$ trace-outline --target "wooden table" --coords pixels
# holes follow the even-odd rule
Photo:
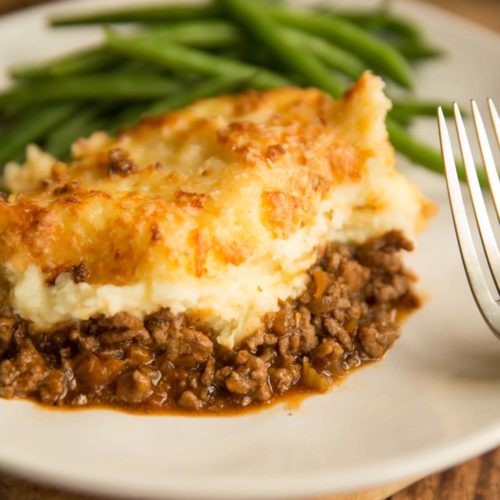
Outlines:
[[[500,448],[444,472],[434,474],[418,481],[408,481],[362,492],[319,499],[316,500],[381,500],[385,499],[398,500],[493,500],[500,499]],[[0,500],[101,500],[94,497],[82,496],[40,486],[0,474]],[[439,5],[500,32],[500,0],[422,0]],[[25,6],[40,3],[45,0],[0,0],[0,14]]]

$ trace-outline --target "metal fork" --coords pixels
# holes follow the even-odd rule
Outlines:
[[[481,265],[473,240],[467,217],[459,181],[452,147],[444,115],[441,107],[437,110],[442,154],[444,163],[449,199],[459,246],[468,281],[476,303],[483,317],[492,331],[500,340],[500,300],[498,296],[500,292],[500,254],[479,182],[464,123],[458,105],[454,102],[454,114],[462,157],[464,161],[469,190],[474,210],[475,219],[481,236],[482,248],[486,256],[496,290],[495,295],[491,291]],[[500,221],[500,182],[492,151],[481,115],[475,101],[472,99],[472,109],[477,136],[497,217],[493,224],[498,228]],[[488,102],[496,138],[500,147],[500,118],[493,102],[490,98]]]

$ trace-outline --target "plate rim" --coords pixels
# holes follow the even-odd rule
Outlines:
[[[300,480],[290,481],[290,474],[273,474],[272,487],[268,481],[263,487],[259,482],[253,483],[252,490],[247,493],[242,489],[241,479],[234,475],[228,482],[227,476],[213,476],[209,479],[203,477],[203,484],[199,483],[194,487],[171,487],[166,491],[163,483],[155,486],[145,493],[144,484],[117,486],[115,482],[100,478],[89,483],[89,478],[76,474],[65,473],[64,480],[58,472],[45,470],[39,466],[24,467],[20,464],[7,464],[0,456],[0,470],[18,478],[52,487],[62,487],[71,491],[87,494],[114,496],[118,495],[124,499],[134,499],[139,497],[145,500],[158,500],[168,498],[183,500],[249,500],[273,498],[277,500],[296,499],[334,494],[350,493],[386,485],[407,479],[419,479],[431,473],[440,471],[458,464],[472,457],[500,446],[500,421],[477,433],[456,441],[445,449],[439,446],[406,456],[406,461],[400,464],[391,459],[358,469],[345,477],[339,482],[338,478],[330,478],[325,472],[305,476],[293,475]],[[389,471],[380,480],[380,468]],[[187,475],[176,475],[186,479]],[[190,481],[184,481],[185,486]]]
[[[164,489],[168,481],[161,484],[157,483],[144,495],[144,485],[137,484],[134,491],[130,484],[120,488],[115,482],[100,479],[91,483],[86,477],[76,474],[62,476],[53,466],[51,471],[39,466],[24,466],[20,463],[10,462],[3,457],[0,448],[0,468],[1,472],[33,482],[84,493],[107,495],[120,495],[126,498],[135,498],[140,494],[142,498],[215,499],[225,499],[290,498],[348,492],[389,484],[407,478],[418,478],[449,467],[494,448],[500,445],[500,415],[498,421],[481,431],[471,432],[444,449],[442,444],[405,456],[405,463],[399,464],[393,459],[362,467],[339,482],[338,478],[330,479],[326,472],[302,476],[294,474],[291,481],[290,475],[273,474],[273,481],[262,485],[257,482],[253,484],[251,492],[245,493],[235,477],[221,485],[219,476],[211,476],[209,487],[205,481],[203,486],[184,483],[187,487],[178,488],[179,483]],[[394,6],[401,11],[408,7],[442,18],[443,22],[452,23],[472,35],[481,37],[488,42],[496,42],[500,53],[500,35],[490,28],[479,25],[473,21],[435,5],[414,0],[407,0]],[[69,0],[33,6],[0,16],[0,26],[17,22],[22,22],[23,18],[38,15],[42,16],[56,8],[84,7],[84,0],[78,0],[70,4]],[[386,471],[381,479],[379,474],[382,467]],[[131,2],[116,2],[112,3],[130,4]]]

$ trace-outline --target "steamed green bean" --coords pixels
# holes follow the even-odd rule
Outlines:
[[[267,6],[265,2],[254,4],[261,12],[265,10],[277,20],[292,27],[311,32],[316,35],[324,37],[350,51],[367,62],[373,64],[396,82],[406,87],[411,87],[412,83],[411,70],[402,56],[388,44],[378,39],[352,23],[334,16],[328,16],[308,11],[302,11],[279,6]],[[210,19],[225,14],[217,3],[201,6],[163,6],[126,9],[89,15],[72,16],[53,20],[53,25],[63,25],[97,23],[132,22],[155,23],[188,20]]]
[[[199,48],[228,48],[243,44],[247,41],[239,29],[234,25],[224,21],[210,20],[204,20],[193,22],[177,23],[147,31],[140,35],[146,39],[154,39],[161,43],[164,39],[183,45]],[[331,68],[354,79],[358,78],[361,73],[366,69],[366,65],[356,56],[330,43],[325,40],[291,28],[282,28],[289,39],[298,44],[307,46],[315,55]]]
[[[187,105],[194,100],[246,87],[268,89],[286,85],[313,85],[339,98],[350,80],[356,80],[367,67],[386,76],[403,87],[412,87],[412,73],[408,61],[436,57],[441,53],[429,45],[419,27],[411,21],[386,9],[352,11],[332,10],[299,10],[267,0],[213,0],[205,5],[172,5],[139,7],[72,16],[61,16],[52,20],[53,26],[105,23],[136,23],[145,25],[142,30],[126,36],[106,29],[106,43],[37,64],[14,67],[10,76],[22,82],[0,95],[0,108],[8,125],[0,137],[0,164],[19,154],[28,142],[44,139],[47,148],[58,155],[66,155],[70,144],[77,136],[86,135],[94,129],[105,126],[113,132],[124,126],[133,124],[144,115],[161,113]],[[404,128],[416,116],[435,116],[437,102],[402,99],[394,102],[387,124],[391,140],[396,149],[413,161],[437,172],[443,171],[440,153],[416,139]],[[104,103],[116,104],[115,112],[106,117],[100,111]],[[463,166],[459,163],[459,174],[463,180]]]
[[[228,47],[241,43],[244,39],[243,35],[237,27],[223,20],[214,20],[209,19],[203,20],[180,22],[172,23],[165,25],[151,27],[138,35],[145,39],[154,39],[160,42],[165,39],[178,44],[196,48],[206,48],[210,49]]]
[[[267,11],[272,14],[273,18],[281,23],[326,39],[353,53],[375,69],[382,72],[396,82],[404,87],[410,88],[413,84],[412,72],[409,65],[399,52],[388,44],[353,24],[333,16],[325,16],[317,13],[281,7],[272,7]]]
[[[361,11],[347,11],[331,9],[331,13],[336,16],[369,30],[385,30],[389,32],[393,35],[399,36],[407,40],[418,40],[422,38],[422,33],[418,26],[411,20],[391,13],[386,9],[378,9],[371,12]]]
[[[110,134],[116,134],[122,129],[126,127],[134,125],[139,122],[146,110],[150,104],[148,103],[133,103],[123,106],[122,105],[122,109],[114,115],[109,126],[107,130]]]
[[[69,157],[70,149],[73,142],[79,138],[88,136],[93,132],[100,129],[104,129],[106,125],[106,120],[99,116],[102,110],[101,106],[86,108],[81,108],[61,124],[53,129],[47,136],[44,149],[57,158],[66,159]]]
[[[202,6],[165,5],[167,6],[153,6],[130,8],[125,8],[117,10],[94,13],[62,16],[54,17],[50,22],[52,26],[66,26],[92,24],[125,23],[135,22],[146,23],[153,23],[188,20],[207,18],[211,18],[218,14],[218,9],[212,5]]]
[[[168,78],[159,75],[125,72],[90,74],[61,78],[56,80],[48,79],[34,82],[30,82],[20,85],[15,88],[0,95],[0,105],[5,103],[27,105],[34,103],[49,102],[55,102],[65,100],[106,100],[110,101],[125,100],[145,100],[156,99],[178,90],[178,84]]]
[[[342,95],[344,88],[342,82],[337,81],[330,72],[317,58],[312,52],[301,50],[300,46],[290,39],[284,31],[261,9],[259,5],[247,0],[220,0],[218,4],[226,9],[227,13],[231,17],[258,40],[262,42],[274,55],[278,59],[291,70],[296,72],[306,78],[311,83],[337,97]]]
[[[443,56],[443,51],[427,44],[421,41],[414,42],[412,41],[406,41],[400,42],[396,41],[392,43],[396,49],[407,59],[411,61],[416,61],[428,59],[432,59],[437,58]]]
[[[411,161],[437,173],[443,174],[443,163],[441,153],[436,149],[426,144],[413,136],[409,133],[400,125],[389,117],[386,122],[390,140],[395,149],[401,153]],[[461,161],[456,160],[457,173],[461,181],[466,181],[466,177],[464,165]],[[484,187],[488,185],[485,173],[482,169],[478,169],[477,172],[480,183]]]
[[[177,109],[187,105],[196,100],[209,97],[234,91],[244,85],[251,86],[253,77],[257,75],[241,76],[219,76],[197,84],[183,92],[178,93],[152,104],[145,112],[146,115],[154,115],[163,113]]]
[[[403,118],[409,118],[419,116],[435,117],[437,113],[437,108],[441,106],[446,117],[453,116],[453,107],[454,106],[436,101],[404,100],[406,101],[393,101],[393,106],[391,111],[391,115]]]
[[[37,141],[53,128],[76,112],[77,108],[74,104],[63,103],[46,106],[34,107],[25,111],[4,130],[0,133],[0,166],[11,160],[21,157],[27,144]]]
[[[297,45],[306,47],[327,66],[353,79],[357,79],[367,67],[358,57],[321,38],[316,37],[307,33],[296,30],[287,27],[284,31],[291,41],[296,43]]]
[[[253,76],[252,82],[258,89],[266,89],[290,84],[289,80],[278,74],[257,66],[186,47],[172,42],[166,39],[160,44],[150,39],[138,37],[130,38],[120,35],[108,29],[106,31],[108,43],[111,48],[122,54],[160,66],[168,69],[190,71],[209,76],[229,76],[242,75]]]
[[[96,46],[47,61],[40,64],[16,66],[10,70],[10,75],[16,79],[26,80],[43,78],[67,76],[81,73],[90,72],[103,69],[116,62],[120,59],[107,48],[103,46]]]

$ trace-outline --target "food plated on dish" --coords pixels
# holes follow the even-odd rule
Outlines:
[[[182,22],[128,37],[107,31],[107,45],[36,67],[14,69],[12,75],[22,82],[2,96],[7,108],[41,100],[39,135],[48,133],[45,143],[50,154],[30,145],[25,164],[8,163],[2,181],[8,191],[0,210],[3,305],[0,376],[0,396],[29,397],[50,405],[86,406],[100,404],[147,409],[218,411],[269,402],[295,389],[323,391],[350,369],[368,360],[381,358],[399,335],[398,314],[418,306],[412,275],[402,264],[400,251],[413,249],[412,239],[432,211],[432,205],[397,170],[385,123],[391,103],[384,95],[382,80],[365,71],[340,100],[344,85],[325,63],[352,78],[366,66],[358,54],[372,61],[400,86],[412,85],[408,63],[390,45],[352,23],[353,15],[333,16],[325,26],[320,14],[271,7],[263,13],[250,2],[237,0],[198,7],[162,7],[101,16],[58,19],[57,25],[140,19],[154,12],[164,21]],[[246,30],[286,64],[323,90],[291,88],[289,77],[257,65],[181,46],[240,43]],[[117,136],[97,131],[87,138],[70,136],[89,125],[98,126],[74,103],[60,103],[61,97],[75,100],[161,98],[161,91],[173,94],[144,107],[99,103],[90,118],[103,113],[122,117]],[[177,68],[209,74],[216,79],[191,83],[187,97],[157,69]],[[401,124],[410,118],[408,102],[395,107],[396,116],[389,119],[393,138],[412,156]],[[158,66],[148,82],[122,84],[134,71],[124,57]],[[162,114],[191,100],[245,86],[277,90],[256,90],[199,101],[183,110]],[[410,32],[414,45],[423,48],[409,22],[378,15],[382,31],[392,22]],[[341,24],[353,38],[353,55],[328,42],[346,43],[332,28]],[[23,144],[14,134],[23,124],[22,117],[6,132],[15,138],[2,149],[12,156]],[[286,50],[307,42],[312,54],[289,59]],[[185,25],[182,21],[207,17],[207,25]],[[327,41],[308,35],[308,21]],[[70,138],[76,139],[66,162],[56,158],[65,156]],[[433,156],[426,151],[421,161],[432,168]],[[63,122],[52,133],[53,115]],[[228,14],[236,24],[216,20]],[[110,67],[107,74],[92,74],[97,69]],[[54,93],[52,78],[62,90]],[[20,133],[22,140],[37,139]]]
[[[398,336],[397,312],[416,307],[418,301],[412,287],[413,277],[402,265],[398,251],[412,249],[411,237],[423,226],[432,206],[396,169],[384,122],[390,103],[383,94],[381,80],[366,72],[340,102],[315,89],[284,88],[266,92],[253,91],[201,101],[185,109],[145,121],[120,133],[115,139],[100,131],[73,144],[73,161],[64,164],[33,147],[25,165],[8,164],[3,179],[11,193],[0,206],[0,252],[5,290],[0,380],[2,397],[32,397],[48,404],[82,405],[100,403],[150,408],[219,409],[269,402],[297,386],[323,391],[349,368],[382,356]]]
[[[477,454],[499,442],[498,383],[498,345],[486,329],[470,297],[453,234],[443,177],[411,166],[399,155],[395,168],[424,192],[440,209],[416,239],[416,249],[402,256],[418,277],[417,290],[427,296],[423,305],[404,322],[401,336],[382,361],[353,372],[329,393],[284,404],[259,406],[265,411],[244,411],[236,418],[220,418],[235,412],[211,412],[207,418],[180,418],[176,408],[157,411],[162,417],[143,417],[100,407],[77,411],[46,411],[50,406],[33,405],[30,400],[0,398],[0,422],[5,430],[0,449],[0,467],[4,471],[69,489],[134,498],[277,498],[306,497],[367,488],[374,485],[429,473]],[[166,67],[165,58],[155,63],[124,55],[124,43],[139,44],[135,36],[161,26],[144,23],[112,27],[113,44],[122,46],[105,65],[68,76],[58,73],[82,67],[81,52],[93,48],[101,50],[107,43],[100,27],[50,28],[46,22],[66,12],[74,17],[118,6],[114,0],[86,0],[42,6],[0,19],[0,57],[2,73],[36,62],[38,78],[4,81],[9,93],[21,86],[23,90],[2,120],[6,126],[0,135],[0,156],[3,162],[27,163],[19,149],[5,158],[4,139],[14,137],[25,146],[25,137],[64,163],[71,163],[70,144],[101,130],[116,138],[121,127],[137,124],[137,118],[124,120],[119,111],[141,115],[160,100],[167,106],[154,113],[158,117],[171,110],[183,111],[196,98],[237,94],[255,86],[243,74],[223,77]],[[498,56],[498,39],[429,7],[409,2],[395,3],[390,15],[415,21],[429,39],[449,54],[437,63],[412,65],[417,95],[449,101],[452,95],[464,103],[470,96],[499,98],[496,73],[490,62]],[[230,47],[190,47],[188,62],[193,65],[193,51],[264,68],[293,83],[277,87],[323,88],[296,70],[285,69],[277,56],[235,22],[226,18],[242,39],[249,39],[265,58],[258,60],[232,41]],[[389,115],[405,127],[414,115],[404,117],[402,112],[415,104],[415,94],[400,93],[384,70],[371,68],[387,82],[386,93],[394,103]],[[411,139],[438,145],[434,120],[421,120],[409,129]],[[133,96],[129,87],[115,85],[116,81],[142,83],[142,97]],[[332,68],[331,72],[349,87],[353,81]],[[199,33],[213,35],[207,19]],[[51,79],[53,100],[49,103],[46,82]],[[463,78],[463,68],[468,68],[467,74],[481,75],[480,79]],[[123,7],[141,8],[132,0],[123,0]],[[73,64],[52,65],[61,56]],[[405,146],[391,138],[392,145],[401,152]],[[188,413],[193,416],[209,413],[205,408]],[[23,134],[9,132],[16,126]],[[411,150],[421,156],[427,150]],[[367,25],[362,30],[374,34]],[[77,280],[86,275],[79,270]]]
[[[0,208],[0,253],[3,289],[0,395],[9,398],[29,397],[47,404],[77,407],[101,404],[147,410],[205,410],[213,412],[270,402],[294,390],[324,391],[350,369],[370,360],[381,358],[399,335],[398,317],[418,305],[412,274],[403,267],[400,252],[413,249],[412,240],[432,211],[432,204],[396,170],[391,138],[410,154],[416,145],[401,125],[430,104],[400,103],[387,119],[392,104],[384,94],[382,80],[364,69],[369,61],[402,87],[412,86],[409,64],[391,45],[353,23],[353,14],[333,15],[325,26],[322,14],[267,5],[262,13],[252,2],[234,0],[202,6],[166,7],[56,20],[56,26],[108,21],[139,21],[155,12],[166,24],[126,36],[107,29],[107,44],[36,66],[14,68],[11,75],[20,82],[0,98],[7,110],[36,102],[40,107],[26,135],[22,116],[9,127],[0,156],[22,154],[23,141],[40,139],[47,151],[30,144],[24,164],[7,163],[2,182],[8,192]],[[299,88],[291,77],[238,52],[234,59],[211,51],[233,45],[244,48],[247,36],[269,48],[275,58],[314,86]],[[410,22],[379,13],[367,15],[382,31],[394,24],[408,33],[414,47],[425,47]],[[286,51],[301,42],[312,52],[289,59]],[[353,38],[349,52],[342,48],[350,39],[336,34],[339,25]],[[358,81],[349,88],[330,68]],[[423,147],[422,163],[431,167],[435,159]],[[187,95],[172,78],[173,69],[188,88]],[[203,100],[207,96],[237,91],[245,86],[255,89]],[[78,105],[78,101],[98,100],[94,108]],[[190,73],[209,74],[213,79],[201,80]],[[311,24],[326,40],[309,34]],[[120,99],[139,102],[119,105]]]

